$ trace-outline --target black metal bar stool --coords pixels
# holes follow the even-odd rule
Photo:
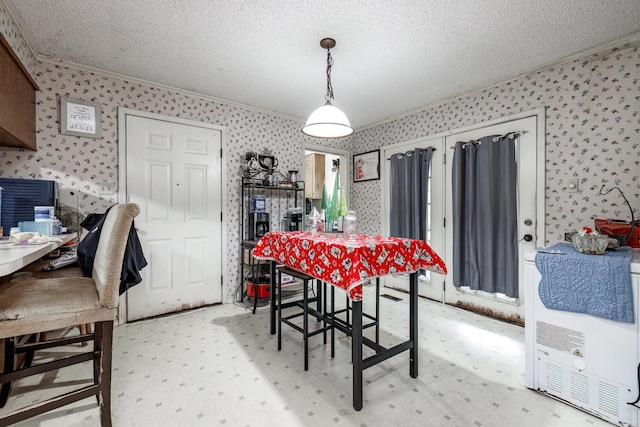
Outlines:
[[[278,352],[282,347],[282,325],[283,323],[302,333],[304,342],[304,371],[308,370],[308,345],[309,337],[322,333],[324,336],[324,342],[326,345],[326,331],[331,329],[332,335],[332,351],[331,356],[334,357],[333,336],[333,322],[327,322],[326,309],[326,284],[312,277],[303,273],[285,266],[276,267],[278,276],[277,287],[278,298],[277,303],[278,337]],[[282,303],[282,273],[298,278],[303,281],[303,297],[302,301],[298,300],[285,303]],[[310,315],[323,322],[322,327],[313,331],[309,331],[308,319]],[[287,316],[282,316],[282,310],[294,306],[301,308],[301,310]],[[316,280],[316,292],[314,298],[309,298],[309,282]],[[323,292],[325,296],[325,307],[323,313],[322,297],[320,283],[324,286]],[[291,320],[296,318],[302,316],[302,328]],[[308,303],[316,302],[316,309],[310,308]],[[333,314],[333,303],[332,305],[332,316]]]
[[[370,321],[362,325],[362,329],[373,327],[375,327],[375,342],[379,344],[379,327],[380,305],[380,279],[376,277],[375,315],[368,314],[363,312],[362,317],[370,320]],[[342,309],[334,312],[337,314],[345,313],[345,320],[339,319],[335,320],[350,329],[352,325],[350,319],[350,314],[352,309],[349,297],[347,294],[346,299],[346,306]]]

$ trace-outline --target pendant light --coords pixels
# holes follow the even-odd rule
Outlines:
[[[333,62],[330,51],[336,44],[335,40],[330,38],[325,38],[320,41],[320,45],[323,49],[327,49],[327,69],[326,73],[327,79],[327,93],[325,97],[326,104],[317,109],[311,114],[302,130],[304,134],[314,137],[323,138],[337,138],[349,136],[354,132],[347,117],[341,110],[331,104],[331,100],[334,99],[333,90],[331,82],[331,70]]]

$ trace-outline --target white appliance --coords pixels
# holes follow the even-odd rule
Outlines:
[[[548,309],[541,302],[538,291],[541,276],[534,263],[535,253],[525,253],[525,385],[529,388],[563,400],[596,416],[617,425],[639,427],[640,409],[627,403],[638,399],[638,366],[640,362],[639,315],[638,309],[640,298],[640,250],[634,250],[631,270],[634,302],[634,324],[623,323],[588,315]]]

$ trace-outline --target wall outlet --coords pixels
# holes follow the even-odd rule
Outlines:
[[[103,182],[98,185],[98,194],[101,195],[111,195],[115,194],[116,184],[112,182]]]
[[[565,232],[564,235],[564,240],[568,242],[571,242],[572,236],[577,232]]]

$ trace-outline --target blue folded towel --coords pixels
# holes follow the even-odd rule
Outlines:
[[[631,281],[630,265],[632,256],[630,247],[624,247],[598,255],[579,254],[570,243],[559,243],[536,254],[535,263],[542,276],[539,288],[539,295],[546,308],[587,314],[625,323],[634,323],[633,296]],[[550,253],[550,251],[559,251],[562,253]]]

